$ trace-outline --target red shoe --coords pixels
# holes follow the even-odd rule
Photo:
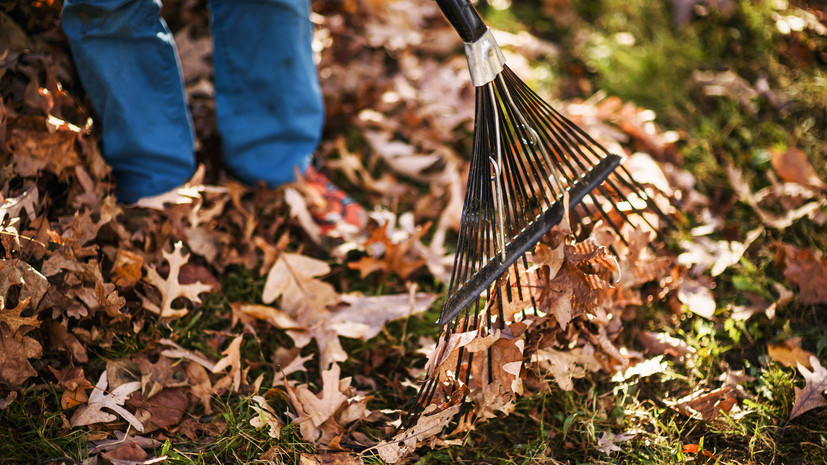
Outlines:
[[[363,207],[357,203],[342,190],[336,186],[324,175],[311,166],[305,171],[303,183],[311,197],[309,208],[324,237],[338,230],[343,233],[363,231],[367,223],[367,214]]]

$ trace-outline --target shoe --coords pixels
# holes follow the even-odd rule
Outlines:
[[[336,231],[343,232],[363,231],[367,223],[367,214],[363,207],[357,203],[341,189],[333,184],[327,177],[311,166],[304,172],[303,183],[311,197],[309,209],[322,234],[327,237]]]

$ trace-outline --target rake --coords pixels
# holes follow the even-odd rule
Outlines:
[[[440,338],[447,342],[451,335],[487,326],[490,331],[494,325],[504,328],[503,315],[491,315],[490,306],[481,316],[481,295],[500,300],[499,308],[502,313],[502,300],[525,300],[520,280],[528,266],[525,254],[570,213],[584,229],[601,219],[625,243],[621,230],[623,223],[631,223],[628,216],[611,216],[601,206],[607,202],[618,211],[618,201],[629,205],[627,211],[640,214],[643,208],[625,200],[633,193],[662,218],[667,218],[621,164],[621,157],[611,153],[539,97],[510,70],[490,30],[467,0],[435,0],[463,41],[472,81],[476,89],[475,123],[469,173],[454,264],[446,299],[438,323],[442,328]],[[431,371],[402,422],[402,428],[411,427],[426,406],[453,394],[439,389],[445,374]],[[468,377],[473,354],[461,350],[454,375]],[[498,279],[500,286],[492,294],[491,287]]]

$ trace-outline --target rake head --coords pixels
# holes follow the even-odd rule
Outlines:
[[[599,221],[604,222],[625,243],[621,231],[625,223],[632,224],[628,215],[609,215],[603,207],[608,206],[619,212],[618,203],[628,204],[627,211],[647,221],[640,207],[667,218],[620,164],[622,158],[611,153],[539,97],[508,68],[492,35],[466,0],[436,0],[463,40],[476,94],[475,128],[468,179],[454,264],[446,299],[438,322],[442,329],[439,343],[446,354],[461,334],[489,334],[506,328],[504,309],[511,302],[530,302],[537,309],[531,289],[535,282],[526,254],[556,225],[573,221],[584,235]],[[412,427],[430,404],[454,405],[466,395],[468,386],[490,383],[494,368],[490,350],[473,352],[460,345],[453,369],[437,368],[438,352],[429,363],[425,381],[401,425],[403,429]],[[630,195],[643,202],[627,202]],[[487,357],[483,363],[473,358],[478,357]]]

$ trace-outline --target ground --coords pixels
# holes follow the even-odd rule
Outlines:
[[[98,150],[99,128],[77,77],[59,26],[59,1],[11,1],[0,7],[0,158],[0,252],[0,463],[550,463],[827,463],[827,239],[824,172],[827,167],[827,11],[815,1],[496,0],[477,5],[506,53],[507,64],[535,90],[611,151],[628,156],[627,167],[670,215],[657,236],[626,230],[631,245],[594,249],[616,253],[621,281],[591,291],[596,303],[588,306],[568,293],[571,321],[535,318],[519,352],[508,351],[519,370],[501,373],[498,396],[469,394],[477,406],[502,401],[500,411],[418,438],[410,452],[392,441],[380,456],[364,447],[393,437],[393,422],[414,397],[429,352],[434,348],[458,229],[473,128],[474,97],[459,39],[430,0],[313,1],[320,74],[328,113],[319,159],[330,177],[370,211],[369,237],[344,229],[324,238],[310,218],[318,200],[302,182],[275,190],[240,185],[223,173],[214,116],[206,1],[167,1],[163,13],[177,39],[204,169],[185,188],[137,206],[120,205],[112,194],[114,183]],[[581,236],[566,254],[565,277],[599,276],[605,255],[577,255],[599,238]],[[552,263],[536,250],[531,259],[542,269]],[[546,335],[556,343],[540,349]]]

